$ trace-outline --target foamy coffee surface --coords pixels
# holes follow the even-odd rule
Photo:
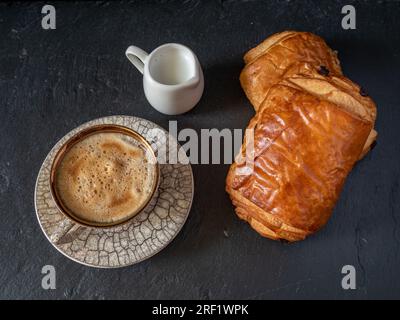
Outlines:
[[[74,215],[86,221],[97,223],[113,223],[122,220],[133,213],[144,204],[152,191],[156,176],[156,168],[145,148],[141,146],[140,141],[121,133],[98,133],[87,137],[73,146],[65,155],[60,164],[56,174],[56,187],[60,198],[65,206],[74,213]]]

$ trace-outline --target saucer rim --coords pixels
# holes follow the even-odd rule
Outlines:
[[[63,139],[74,130],[79,128],[92,122],[115,117],[120,117],[125,118],[127,117],[150,122],[161,128],[176,140],[178,146],[181,146],[176,138],[172,136],[169,132],[159,125],[150,120],[139,117],[127,115],[112,115],[93,119],[89,121],[84,122],[68,132],[58,140],[47,154],[41,165],[36,178],[34,193],[34,204],[36,216],[40,227],[44,235],[54,248],[64,256],[75,262],[88,267],[102,269],[117,269],[127,267],[138,264],[153,257],[154,256],[159,253],[172,243],[183,228],[188,218],[193,204],[194,196],[194,181],[193,170],[190,161],[187,165],[189,166],[191,178],[191,196],[189,205],[184,220],[180,224],[173,236],[162,246],[147,256],[131,263],[122,265],[112,266],[106,266],[90,264],[86,262],[77,259],[68,255],[59,248],[49,237],[45,231],[39,216],[37,205],[37,197],[38,183],[41,172],[45,170],[44,166],[49,157]],[[91,227],[84,227],[90,229],[95,229]]]

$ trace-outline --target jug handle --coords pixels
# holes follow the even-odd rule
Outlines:
[[[135,46],[129,46],[126,51],[125,54],[126,56],[133,65],[143,74],[144,70],[144,65],[146,60],[148,56],[148,53],[141,49]]]

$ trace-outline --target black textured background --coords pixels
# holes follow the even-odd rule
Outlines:
[[[195,298],[203,299],[226,298],[400,298],[400,191],[399,187],[400,123],[399,73],[400,67],[400,3],[396,1],[289,1],[193,1],[53,3],[57,11],[57,29],[46,31],[41,28],[41,9],[44,3],[0,4],[0,277],[0,298],[144,298]],[[338,50],[345,74],[363,86],[375,100],[379,110],[377,124],[379,135],[378,145],[351,173],[328,225],[317,234],[302,242],[291,244],[283,244],[262,238],[234,215],[233,208],[223,188],[228,165],[193,165],[195,181],[195,199],[188,221],[179,235],[166,249],[149,260],[134,266],[115,270],[101,270],[82,266],[69,260],[56,251],[46,239],[37,223],[33,201],[34,184],[40,165],[55,142],[73,128],[86,121],[106,115],[125,114],[147,118],[166,128],[169,120],[178,120],[178,128],[245,128],[253,112],[240,87],[238,78],[242,65],[243,53],[271,34],[286,29],[311,31],[323,36],[332,47]],[[144,97],[140,75],[123,55],[128,45],[134,44],[148,51],[165,42],[184,43],[195,51],[204,69],[206,84],[204,95],[199,105],[188,114],[174,117],[164,116],[150,107]],[[354,4],[357,10],[357,30],[342,30],[341,25],[341,7],[346,4]],[[41,287],[41,267],[47,264],[55,265],[57,273],[57,290],[44,291]],[[344,291],[341,287],[341,267],[347,264],[354,265],[357,271],[357,290]]]

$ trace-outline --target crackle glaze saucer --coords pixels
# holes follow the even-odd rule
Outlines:
[[[38,220],[43,232],[55,248],[67,257],[79,263],[89,266],[103,268],[114,268],[128,266],[142,261],[149,258],[163,249],[172,241],[179,232],[187,219],[193,199],[194,187],[192,169],[185,153],[174,138],[166,131],[151,121],[131,116],[112,116],[94,120],[81,125],[64,136],[53,148],[47,156],[42,165],[37,178],[35,190],[35,207]],[[105,229],[81,227],[74,231],[74,235],[68,234],[74,224],[58,210],[51,196],[49,177],[51,164],[55,155],[64,142],[77,133],[91,126],[101,124],[113,124],[125,126],[138,132],[149,142],[156,154],[162,150],[168,159],[170,151],[176,152],[175,148],[179,148],[178,156],[181,162],[177,164],[160,164],[160,184],[157,193],[147,208],[126,224]],[[149,129],[158,129],[159,135],[149,134]]]

